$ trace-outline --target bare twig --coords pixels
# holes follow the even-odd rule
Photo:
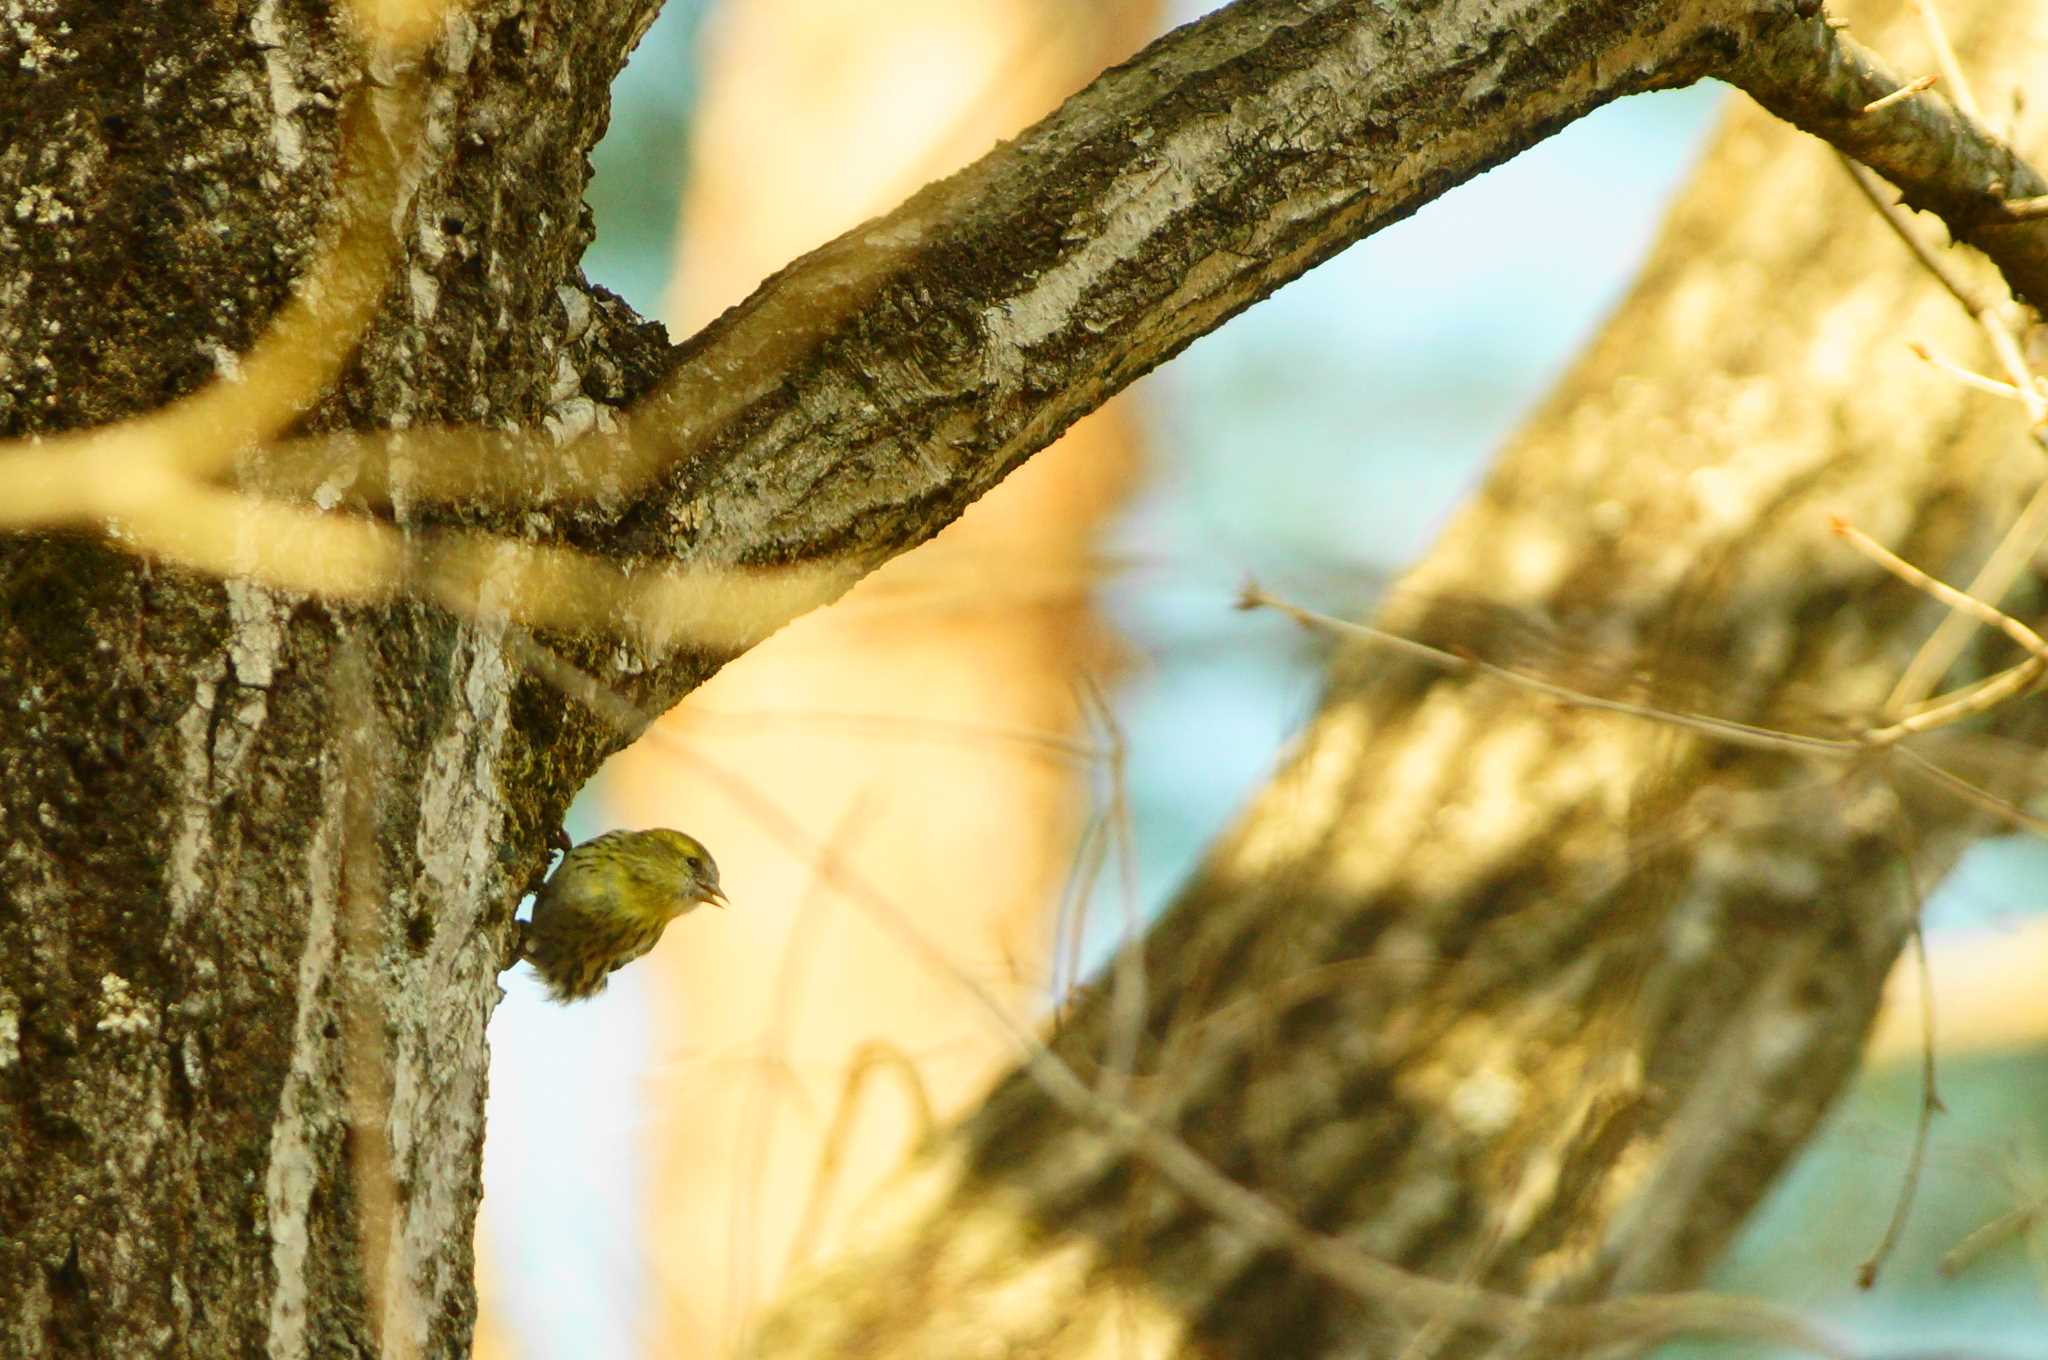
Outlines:
[[[2048,1215],[2048,1195],[2015,1208],[1983,1224],[1973,1230],[1941,1257],[1937,1267],[1942,1275],[1954,1279],[1984,1255],[2002,1245],[2029,1232]]]
[[[1945,86],[1960,111],[1969,119],[1982,121],[1972,90],[1950,41],[1933,0],[1910,0],[1912,7],[1920,18]]]
[[[1980,599],[1994,599],[2006,594],[2048,535],[2048,480],[2040,484],[1990,556],[1969,583],[1966,593]],[[1973,620],[1962,612],[1952,611],[1921,646],[1885,701],[1883,713],[1917,711],[1962,650]],[[2026,662],[2004,676],[1977,682],[1987,689],[2003,683],[2005,695],[2021,692],[2041,675],[2038,654],[2031,654]],[[2039,384],[2029,372],[2019,393],[2023,401],[2042,396]],[[2048,426],[2039,420],[2033,422],[2036,440],[2041,439]]]
[[[1118,891],[1122,940],[1111,970],[1111,1041],[1107,1059],[1100,1074],[1099,1092],[1108,1099],[1123,1101],[1135,1064],[1147,1007],[1147,982],[1142,941],[1143,925],[1137,900],[1136,863],[1127,792],[1127,748],[1123,731],[1107,698],[1091,677],[1083,677],[1081,693],[1092,723],[1107,735],[1109,792],[1106,825],[1112,854],[1118,867]]]
[[[1816,17],[1786,21],[1747,45],[1723,74],[1773,113],[1877,171],[1903,192],[1908,203],[1941,216],[1952,236],[1976,246],[1994,260],[2016,292],[2038,307],[2048,306],[2048,235],[2010,220],[2002,204],[2048,194],[2048,181],[1990,131],[1940,97],[1905,99],[1870,115],[1863,110],[1906,84],[1856,40]]]
[[[1921,1036],[1922,1087],[1914,1138],[1895,1207],[1877,1246],[1859,1266],[1856,1275],[1859,1288],[1871,1289],[1900,1239],[1924,1169],[1934,1115],[1944,1110],[1936,1085],[1935,1030],[1931,970],[1922,918],[1924,900],[1914,862],[1910,828],[1898,799],[1892,799],[1892,810],[1899,841],[1900,863],[1911,910],[1911,940],[1919,976]]]
[[[1872,745],[1890,745],[1904,737],[1985,712],[2033,687],[2048,668],[2048,644],[2033,630],[1971,593],[1956,590],[1904,561],[1837,517],[1831,522],[1835,532],[1893,575],[1950,607],[1953,617],[1997,627],[2029,653],[2025,662],[1934,700],[1914,704],[1909,714],[1894,723],[1866,731],[1863,740]],[[2007,536],[2007,543],[2021,541],[2026,515]],[[1928,656],[1932,641],[1921,649],[1920,656]],[[1903,679],[1893,694],[1905,692]],[[1980,576],[1992,574],[1989,566]]]
[[[1890,748],[1897,758],[1915,767],[1916,772],[1942,786],[1968,802],[2016,827],[2048,838],[2048,820],[2030,813],[2009,800],[2001,798],[1945,768],[1903,742]]]
[[[1087,923],[1095,885],[1109,853],[1109,830],[1104,812],[1092,810],[1080,833],[1062,890],[1054,931],[1054,949],[1048,984],[1056,1025],[1074,989],[1079,985],[1085,948]]]
[[[1920,237],[1871,172],[1850,159],[1845,148],[1842,159],[1854,182],[1920,263],[1955,296],[1982,329],[2009,381],[2002,385],[1938,359],[1916,344],[1915,353],[1973,387],[2018,399],[2026,409],[2030,430],[2036,442],[2048,447],[2048,392],[2023,356],[2021,341],[2024,323],[2010,296],[1995,296],[1966,282]],[[2043,486],[1970,585],[1969,594],[1993,599],[2004,594],[2048,530],[2048,483]],[[1885,712],[1912,710],[1931,691],[1959,653],[1968,629],[1962,616],[1952,613],[1921,647],[1886,701]],[[1931,0],[1912,0],[1967,127],[1975,127],[1978,114],[1971,90]],[[1985,187],[1996,199],[1988,215],[1993,220],[2012,222],[2027,220],[2029,203],[2048,203],[2048,195],[2006,200],[2008,181],[1995,177]],[[1950,221],[1951,234],[1962,235]],[[2012,156],[2016,168],[2027,169]],[[2008,686],[2011,693],[2025,685]]]
[[[1916,705],[1905,716],[1892,723],[1867,729],[1862,736],[1871,747],[1890,747],[1916,733],[1930,731],[1986,712],[2035,688],[2048,665],[2039,656],[2032,656],[2019,664],[1941,696]]]
[[[1550,1345],[1604,1346],[1637,1345],[1694,1333],[1760,1339],[1843,1360],[1852,1353],[1843,1343],[1795,1315],[1759,1301],[1692,1293],[1636,1296],[1593,1304],[1545,1304],[1483,1288],[1440,1281],[1371,1256],[1340,1238],[1316,1232],[1276,1203],[1225,1175],[1170,1130],[1152,1123],[1126,1104],[1105,1098],[1020,1023],[988,988],[949,957],[885,896],[845,865],[834,861],[790,815],[746,782],[699,752],[675,742],[672,749],[699,769],[778,839],[813,861],[859,906],[925,966],[970,996],[1017,1049],[1024,1071],[1053,1104],[1115,1144],[1141,1157],[1194,1203],[1226,1222],[1250,1243],[1284,1249],[1301,1267],[1360,1298],[1376,1302],[1417,1323],[1437,1319]],[[546,679],[628,735],[650,730],[651,716],[541,646],[521,629],[506,629],[507,652],[524,668]]]
[[[2020,325],[2010,298],[1979,288],[1954,269],[1922,237],[1896,203],[1889,200],[1879,179],[1867,168],[1844,156],[1842,162],[1852,179],[1920,264],[1944,286],[1979,324],[2014,389],[2013,394],[2026,407],[2030,426],[2041,439],[2041,428],[2048,419],[2048,394],[2042,393],[2020,348]]]
[[[1863,105],[1860,112],[1867,115],[1879,112],[1914,95],[1932,88],[1936,82],[1937,76],[1930,74],[1920,77]]]
[[[1679,711],[1597,695],[1498,664],[1424,644],[1389,631],[1298,606],[1273,596],[1248,581],[1238,596],[1239,609],[1272,609],[1312,628],[1362,638],[1418,658],[1452,673],[1478,673],[1574,707],[1640,718],[1696,732],[1701,735],[1748,748],[1852,756],[1868,749],[1863,741],[1790,732],[1701,713]]]
[[[1913,347],[1921,357],[1980,389],[2012,396],[2024,406],[2035,441],[2048,443],[2048,395],[2024,358],[2020,343],[2021,326],[2010,298],[1993,297],[1965,282],[1925,243],[1886,196],[1870,171],[1844,157],[1842,162],[1861,191],[1923,266],[1953,294],[1979,324],[2010,382],[2000,385],[1937,359],[1920,346]],[[2038,653],[2031,654],[2028,662],[1964,694],[1948,712],[1921,706],[1959,653],[1969,632],[1966,611],[1952,612],[1917,652],[1886,701],[1885,712],[1913,711],[1900,726],[1901,733],[1968,713],[1979,700],[1995,702],[2025,690],[2039,678],[2042,668]],[[1971,596],[1997,597],[2007,591],[2048,531],[2048,483],[2042,485],[1970,585]],[[1921,8],[1945,48],[1930,7]]]
[[[1923,345],[1913,341],[1908,347],[1916,356],[1962,385],[1987,394],[2024,402],[2029,400],[2026,390],[2009,382],[1987,377],[1932,352]]]
[[[1840,517],[1831,519],[1831,529],[1870,559],[1904,582],[1929,595],[1958,612],[2001,631],[2036,658],[2048,658],[2048,643],[2036,632],[1987,602],[1938,580],[1900,558]]]
[[[1239,608],[1272,608],[1308,627],[1364,639],[1422,659],[1453,674],[1477,673],[1571,706],[1643,719],[1741,747],[1852,761],[1880,752],[1894,753],[1920,773],[1964,799],[2017,827],[2048,835],[2048,822],[1945,768],[1907,745],[1906,738],[1990,709],[1995,704],[2023,692],[2038,680],[2048,664],[2033,654],[2022,664],[1887,726],[1870,726],[1848,737],[1821,736],[1597,695],[1509,667],[1433,647],[1385,630],[1282,602],[1249,582],[1239,596]]]
[[[2048,217],[2048,194],[2025,198],[2004,200],[1998,205],[1997,212],[2004,220],[2011,222],[2037,221]]]

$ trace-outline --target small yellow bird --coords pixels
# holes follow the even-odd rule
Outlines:
[[[532,919],[524,933],[522,951],[549,988],[552,1000],[565,1002],[594,996],[605,989],[609,973],[651,951],[671,920],[705,903],[727,906],[714,861],[695,838],[669,829],[609,832],[570,849],[536,895]]]

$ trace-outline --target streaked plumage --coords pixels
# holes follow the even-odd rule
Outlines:
[[[670,921],[706,902],[725,905],[715,864],[700,842],[673,829],[605,833],[570,850],[537,894],[532,919],[526,933],[524,953],[559,1002],[588,998],[604,990],[610,972],[652,950]]]

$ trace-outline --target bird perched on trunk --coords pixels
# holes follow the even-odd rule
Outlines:
[[[604,990],[611,972],[652,950],[669,922],[705,903],[727,906],[713,859],[698,840],[675,830],[612,831],[570,849],[537,893],[531,921],[524,932],[522,950],[559,1003],[591,997]]]

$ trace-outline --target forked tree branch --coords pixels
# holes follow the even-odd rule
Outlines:
[[[6,1334],[50,1353],[386,1350],[454,1356],[467,1345],[487,1017],[509,911],[563,805],[624,735],[519,672],[491,616],[520,608],[497,592],[522,543],[573,548],[621,569],[813,566],[836,584],[923,540],[1082,414],[1219,323],[1352,242],[1617,96],[1735,70],[1770,42],[1827,41],[1798,2],[1244,0],[1162,40],[983,161],[790,266],[701,334],[675,348],[579,278],[581,160],[604,120],[603,86],[648,16],[630,0],[587,0],[574,10],[474,0],[421,49],[429,117],[392,214],[402,260],[348,375],[313,420],[317,430],[463,430],[391,438],[393,476],[347,438],[348,476],[261,493],[406,537],[476,533],[478,569],[429,594],[452,614],[363,590],[354,608],[124,557],[117,517],[85,521],[98,534],[7,538],[0,696],[6,875],[0,882],[0,1068],[29,1111],[0,1146],[0,1181],[19,1189],[0,1251]],[[337,105],[366,79],[349,36],[317,6],[154,6],[30,15],[7,31],[0,118],[25,153],[3,163],[0,426],[13,439],[97,426],[159,406],[234,363],[290,290],[322,217]],[[1220,938],[1247,964],[1329,929],[1352,881],[1306,889],[1263,859],[1202,883],[1151,946],[1155,965],[1199,967]],[[389,1231],[366,1236],[347,1151],[367,1116],[345,1088],[358,997],[378,1001],[376,1065],[389,1065]],[[1833,947],[1857,969],[1830,1015],[1853,1015],[1896,930],[1884,917],[1767,953],[1778,1020],[1807,1002],[1805,962]],[[735,647],[683,648],[654,665],[611,646],[593,607],[577,655],[647,712],[676,699]],[[1588,1298],[1668,1280],[1726,1231],[1718,1206],[1696,1228],[1655,1218],[1616,1229],[1645,1244],[1624,1267],[1558,1285]],[[1028,1151],[1094,1232],[1124,1223],[1123,1163],[1057,1155],[1077,1135],[1063,1114]],[[372,800],[350,788],[337,658],[360,656],[395,751]],[[1275,1188],[1316,1230],[1338,1226],[1345,1147],[1321,1137],[1294,1163],[1331,1213]],[[1529,1135],[1511,1171],[1571,1193],[1593,1173],[1576,1159],[1546,1183],[1550,1140]],[[1250,1070],[1197,1048],[1187,1114]],[[1444,1280],[1476,1266],[1451,1234],[1403,1262]],[[1831,1079],[1854,1040],[1818,1041],[1779,1077]],[[1958,185],[1909,165],[1931,205],[1981,203],[1974,160]],[[985,1153],[1036,1117],[1014,1090],[983,1119]],[[1229,1285],[1231,1244],[1207,1235],[1219,1256],[1179,1277],[1189,1291]],[[1198,1127],[1191,1142],[1239,1184],[1252,1168]],[[1627,1101],[1576,1112],[1596,1134],[1645,1113]],[[1531,1294],[1530,1254],[1507,1254],[1491,1284]],[[292,461],[239,449],[253,492]],[[352,922],[352,884],[376,880],[380,919]],[[121,22],[147,56],[79,40]],[[1308,846],[1301,873],[1342,870],[1343,847]],[[1470,1002],[1512,1010],[1518,996],[1481,977]],[[1706,1075],[1731,1090],[1747,1070],[1718,1050]],[[1826,1094],[1775,1088],[1797,1124]],[[1486,1118],[1507,1068],[1459,1109]],[[1380,1030],[1359,1020],[1308,1065]],[[831,591],[780,602],[749,637]],[[1689,1143],[1691,1178],[1724,1164]],[[1350,717],[1325,724],[1346,765]],[[1873,117],[1917,118],[1911,99]]]

